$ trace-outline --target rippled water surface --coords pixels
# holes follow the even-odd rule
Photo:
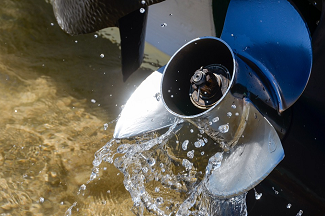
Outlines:
[[[116,119],[123,105],[134,89],[150,71],[145,69],[139,70],[136,75],[123,84],[120,64],[119,47],[97,33],[72,37],[64,33],[57,24],[53,14],[51,5],[42,0],[2,0],[0,10],[0,105],[1,109],[0,124],[0,215],[63,215],[77,201],[79,214],[118,214],[127,215],[131,214],[132,201],[129,194],[124,188],[122,174],[113,166],[107,163],[105,171],[101,178],[87,184],[87,190],[78,195],[79,188],[89,180],[95,152],[111,139],[115,124],[103,125]]]
[[[2,0],[0,11],[0,105],[1,109],[0,126],[0,215],[111,215],[186,214],[200,215],[215,214],[230,215],[235,212],[246,215],[245,194],[232,200],[220,201],[205,193],[204,186],[205,176],[209,174],[209,158],[220,157],[217,145],[207,147],[204,143],[209,139],[193,126],[185,124],[181,130],[175,125],[168,130],[150,134],[135,140],[113,140],[112,136],[116,119],[126,101],[134,90],[151,71],[166,63],[163,59],[156,59],[148,54],[145,60],[150,69],[141,68],[124,84],[122,78],[118,45],[104,37],[107,32],[101,32],[78,36],[70,36],[63,32],[56,23],[50,4],[43,0]]]

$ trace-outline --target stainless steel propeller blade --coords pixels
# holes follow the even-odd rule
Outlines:
[[[161,99],[160,89],[160,85],[162,76],[163,67],[153,73],[145,79],[132,95],[125,105],[116,124],[114,133],[113,137],[118,139],[127,138],[133,137],[147,132],[154,131],[171,126],[175,121],[176,117],[169,113],[164,106]]]
[[[131,124],[141,123],[139,129],[133,127],[125,137],[131,137],[144,132],[167,127],[171,122],[165,122],[165,115],[170,121],[173,116],[185,119],[201,129],[221,146],[224,151],[221,165],[209,170],[205,187],[213,195],[226,198],[234,196],[249,190],[265,178],[284,157],[284,152],[277,132],[267,119],[259,112],[267,106],[272,109],[274,113],[280,113],[291,106],[298,98],[307,84],[311,68],[311,48],[308,30],[297,11],[287,2],[276,2],[268,1],[262,4],[258,1],[240,1],[234,0],[230,2],[222,36],[225,41],[212,37],[197,38],[186,44],[175,53],[165,67],[163,77],[151,75],[150,80],[142,83],[139,88],[144,89],[154,88],[153,94],[157,94],[157,88],[150,87],[150,83],[158,83],[161,78],[161,94],[166,110],[173,115],[169,117],[159,103],[157,110],[153,107],[148,118],[144,116],[133,117]],[[115,138],[122,138],[121,131],[131,125],[122,116],[132,112],[131,108],[122,114],[117,124],[118,128],[115,134]],[[153,95],[149,94],[144,98],[144,94],[139,93],[142,101],[152,101]],[[127,104],[135,104],[136,99],[134,94]],[[149,121],[151,117],[156,117],[153,124]],[[157,121],[162,123],[158,128]]]

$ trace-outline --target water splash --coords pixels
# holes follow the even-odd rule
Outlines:
[[[113,139],[95,153],[94,166],[88,183],[94,179],[93,176],[99,177],[99,167],[104,161],[113,164],[124,175],[124,179],[123,183],[126,190],[130,193],[133,203],[133,207],[132,211],[137,215],[143,215],[147,213],[158,215],[247,215],[246,204],[246,193],[230,199],[219,199],[205,189],[210,175],[221,166],[223,156],[223,152],[218,152],[211,156],[211,150],[201,156],[210,158],[206,164],[198,163],[193,150],[187,151],[189,142],[187,139],[175,142],[177,147],[170,145],[171,141],[176,135],[181,126],[182,120],[178,119],[168,130],[160,135],[156,133],[147,134],[142,137],[138,137],[132,140],[117,140]],[[207,148],[208,140],[198,133],[199,138],[194,147]]]

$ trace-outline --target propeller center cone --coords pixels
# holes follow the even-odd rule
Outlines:
[[[190,80],[190,88],[189,92],[191,102],[197,107],[201,109],[207,109],[216,103],[223,95],[228,86],[229,80],[225,75],[229,74],[226,68],[222,65],[212,64],[214,65],[209,65],[205,67],[201,67],[200,69],[196,70]]]

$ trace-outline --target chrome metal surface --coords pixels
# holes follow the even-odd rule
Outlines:
[[[213,195],[225,198],[233,197],[247,191],[263,180],[275,167],[284,157],[284,151],[280,139],[272,125],[267,121],[253,105],[248,98],[239,98],[233,95],[231,91],[236,84],[236,80],[239,73],[246,73],[246,70],[240,70],[236,57],[229,46],[225,42],[220,39],[211,37],[204,37],[195,39],[185,45],[175,53],[165,68],[161,86],[162,98],[167,110],[174,115],[187,120],[195,125],[202,130],[222,147],[224,156],[219,168],[211,171],[206,187]],[[192,76],[191,72],[199,65],[211,64],[212,63],[223,65],[229,72],[230,83],[227,89],[217,103],[207,110],[199,109],[190,102],[186,86],[190,84],[185,81]],[[221,50],[219,55],[195,55],[203,50],[207,53],[212,53],[213,50]]]
[[[117,139],[127,138],[136,136],[146,132],[154,131],[160,129],[167,127],[171,125],[176,121],[176,117],[169,113],[165,108],[162,102],[159,88],[162,76],[161,71],[160,73],[159,70],[154,72],[144,80],[141,84],[135,91],[125,105],[121,113],[116,125],[113,137]]]
[[[263,180],[278,164],[284,157],[284,151],[280,140],[274,128],[258,111],[250,101],[244,99],[244,107],[246,107],[245,117],[245,126],[239,127],[240,132],[238,137],[235,137],[237,144],[236,146],[223,154],[223,158],[221,165],[218,169],[212,170],[207,182],[206,187],[209,192],[214,195],[222,198],[226,198],[235,196],[251,189]]]

